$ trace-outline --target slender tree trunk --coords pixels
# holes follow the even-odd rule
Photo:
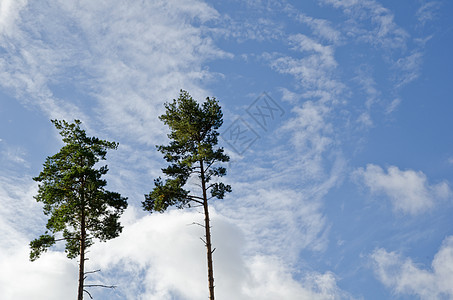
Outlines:
[[[81,219],[81,233],[80,248],[80,252],[79,273],[79,281],[78,292],[78,296],[77,300],[83,300],[84,284],[84,278],[85,274],[84,269],[85,257],[86,235],[85,212],[84,205],[82,206]]]
[[[203,196],[203,203],[205,218],[205,233],[207,253],[208,274],[209,294],[209,300],[214,300],[214,281],[213,270],[212,247],[211,242],[210,223],[208,205],[206,186],[204,169],[203,165],[203,161],[200,161],[201,180]]]

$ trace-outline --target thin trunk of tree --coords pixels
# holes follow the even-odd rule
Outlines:
[[[205,177],[203,162],[204,161],[200,161],[201,180],[203,196],[203,203],[205,218],[205,233],[207,253],[208,273],[209,295],[209,300],[214,300],[214,281],[213,270],[212,247],[211,242],[210,223],[208,205]]]
[[[82,201],[81,223],[81,233],[80,248],[80,252],[79,273],[79,277],[78,296],[77,300],[83,300],[84,284],[84,278],[85,274],[84,270],[85,256],[86,236],[85,211],[85,207],[84,198]]]

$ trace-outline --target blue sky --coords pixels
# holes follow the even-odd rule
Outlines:
[[[89,280],[118,285],[117,290],[91,290],[96,299],[202,299],[208,296],[205,255],[199,227],[188,225],[203,219],[196,209],[151,215],[141,210],[141,202],[165,164],[154,145],[166,143],[166,127],[157,119],[164,111],[163,103],[177,97],[180,89],[184,89],[201,102],[207,96],[219,98],[224,114],[220,143],[231,157],[225,179],[234,189],[226,199],[211,202],[217,299],[453,299],[453,229],[452,212],[453,152],[452,125],[453,30],[451,1],[400,0],[236,1],[50,1],[0,0],[0,299],[64,299],[76,293],[77,261],[66,259],[60,244],[34,263],[28,261],[28,242],[43,233],[46,220],[40,205],[33,198],[38,188],[31,178],[38,174],[46,157],[57,152],[63,144],[50,119],[81,119],[88,134],[121,143],[118,150],[108,154],[108,188],[129,197],[129,207],[122,219],[124,234],[113,240],[92,246],[87,269],[103,269]]]

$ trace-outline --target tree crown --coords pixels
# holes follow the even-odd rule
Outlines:
[[[168,135],[170,144],[157,146],[158,150],[163,153],[165,160],[171,165],[161,170],[169,178],[164,182],[161,178],[155,179],[155,187],[149,195],[145,195],[145,200],[143,204],[145,210],[161,212],[174,205],[180,208],[185,207],[191,201],[196,201],[199,197],[191,195],[189,191],[183,188],[190,176],[195,173],[207,183],[214,177],[220,177],[226,175],[226,168],[214,164],[218,162],[229,162],[229,156],[225,154],[223,148],[217,148],[219,134],[217,130],[223,124],[221,107],[215,98],[208,98],[200,105],[185,91],[181,89],[179,98],[165,104],[166,112],[158,118],[171,129]],[[224,197],[225,193],[231,191],[231,186],[216,182],[207,187],[211,192],[211,196],[220,199]]]
[[[94,167],[98,161],[104,160],[108,149],[117,149],[118,144],[93,137],[88,137],[84,130],[80,128],[81,121],[77,120],[72,123],[56,120],[51,120],[59,131],[65,144],[58,153],[47,158],[39,175],[33,179],[39,183],[38,192],[34,199],[44,204],[43,213],[49,217],[46,227],[46,233],[30,243],[31,248],[30,259],[35,260],[45,251],[56,242],[55,234],[61,232],[66,244],[67,257],[74,258],[80,253],[80,246],[81,234],[80,229],[82,215],[86,221],[86,230],[88,234],[86,242],[87,247],[91,245],[93,237],[104,241],[118,236],[122,229],[119,221],[119,217],[127,206],[127,198],[123,197],[118,193],[105,190],[107,182],[101,177],[108,172],[108,166]]]

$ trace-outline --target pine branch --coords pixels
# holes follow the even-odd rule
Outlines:
[[[217,161],[213,159],[206,167],[205,170],[206,173],[210,168],[210,167]]]
[[[200,204],[201,205],[203,205],[203,202],[202,202],[204,199],[200,197],[197,196],[187,195],[187,198],[191,201],[193,201]]]

